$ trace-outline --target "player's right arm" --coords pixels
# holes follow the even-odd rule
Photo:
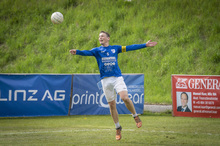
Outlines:
[[[72,55],[76,55],[87,56],[94,56],[93,52],[90,50],[81,50],[83,51],[79,50],[73,49],[69,51]]]

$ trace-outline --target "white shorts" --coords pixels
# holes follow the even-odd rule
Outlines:
[[[107,77],[101,80],[102,86],[105,96],[107,100],[107,102],[110,102],[116,99],[117,97],[116,91],[118,93],[122,91],[127,91],[127,87],[124,81],[123,77]]]

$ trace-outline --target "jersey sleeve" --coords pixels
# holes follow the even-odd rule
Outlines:
[[[144,48],[146,47],[146,44],[132,44],[134,45],[122,46],[121,47],[121,48],[119,52],[120,53],[127,52],[128,51],[132,51]]]
[[[76,50],[76,55],[87,56],[94,56],[94,54],[92,50],[81,50],[83,51],[79,50]]]

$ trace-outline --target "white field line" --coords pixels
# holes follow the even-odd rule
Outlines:
[[[75,129],[73,130],[60,130],[44,131],[28,131],[20,132],[16,132],[2,133],[1,131],[0,135],[20,135],[31,134],[35,134],[52,133],[57,133],[74,132],[85,132],[90,131],[88,132],[94,131],[92,132],[108,131],[114,131],[114,129]],[[131,132],[134,131],[138,132],[153,133],[164,133],[181,134],[185,134],[183,133],[172,131],[160,131],[150,130],[152,131],[146,130],[141,130],[127,129],[123,129],[123,131],[127,131]],[[219,134],[205,133],[193,132],[195,133],[191,133],[191,134],[198,135],[206,135],[219,136]],[[190,134],[189,132],[188,134]]]

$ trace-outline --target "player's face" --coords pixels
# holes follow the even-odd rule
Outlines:
[[[187,97],[187,95],[186,94],[182,94],[181,99],[181,101],[182,107],[186,107],[188,102]]]
[[[108,37],[107,36],[105,33],[100,33],[99,36],[99,40],[100,44],[104,46],[109,43],[110,38]]]

